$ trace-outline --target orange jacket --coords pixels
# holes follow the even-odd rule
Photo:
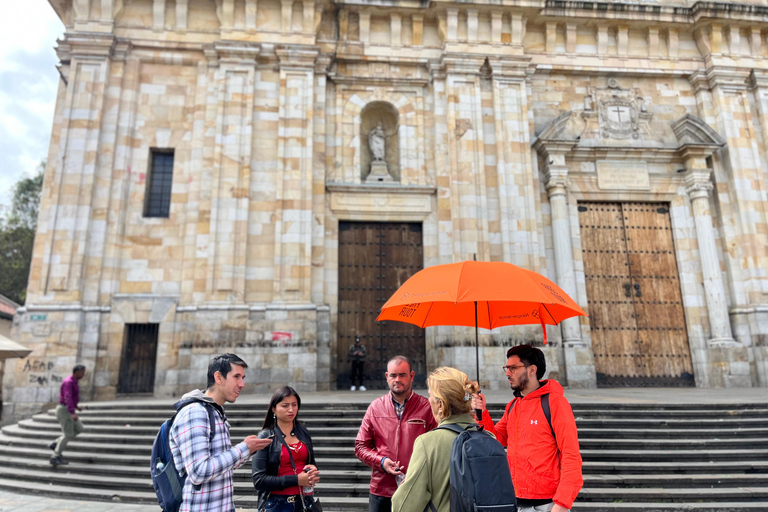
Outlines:
[[[570,509],[583,484],[581,459],[575,418],[569,403],[565,398],[562,386],[554,380],[543,380],[540,388],[524,397],[513,399],[519,402],[495,426],[487,410],[483,414],[483,424],[486,430],[494,434],[501,444],[507,448],[507,457],[517,498],[527,499],[551,499],[560,506]],[[552,427],[556,435],[555,441],[541,405],[541,395],[549,393]]]

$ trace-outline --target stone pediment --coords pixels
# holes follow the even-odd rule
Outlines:
[[[714,130],[701,119],[690,114],[687,114],[673,124],[672,128],[678,140],[681,145],[712,145],[720,147],[726,144],[725,140]]]
[[[574,110],[565,112],[546,125],[531,144],[539,150],[550,152],[557,147],[559,151],[566,151],[578,154],[595,150],[601,150],[617,152],[643,150],[655,150],[658,159],[664,160],[689,148],[694,147],[705,149],[710,153],[725,145],[723,138],[702,120],[688,113],[673,123],[655,122],[648,118],[644,120],[638,115],[638,137],[632,137],[632,127],[626,124],[618,139],[611,136],[610,129],[607,134],[599,123],[599,112],[592,110]],[[626,108],[621,111],[627,113]]]

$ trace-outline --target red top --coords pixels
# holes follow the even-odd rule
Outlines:
[[[292,452],[296,469],[296,474],[302,472],[308,461],[309,453],[305,444],[300,441],[295,444],[291,444]],[[278,475],[279,476],[289,476],[295,474],[291,464],[288,448],[283,444]],[[300,494],[300,490],[298,486],[294,486],[280,490],[272,491],[272,494],[281,495],[296,495]]]

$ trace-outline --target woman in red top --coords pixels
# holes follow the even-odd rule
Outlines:
[[[277,390],[273,396],[259,438],[273,438],[272,444],[266,449],[260,450],[253,459],[252,479],[258,495],[257,509],[262,512],[311,512],[313,499],[302,498],[302,487],[314,487],[319,481],[319,472],[316,467],[311,438],[307,430],[298,420],[298,416],[301,403],[299,396],[293,388],[286,386]]]

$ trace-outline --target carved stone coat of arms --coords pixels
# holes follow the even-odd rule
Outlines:
[[[587,103],[590,107],[596,104],[599,129],[598,130],[599,136],[605,139],[639,139],[650,121],[652,114],[647,112],[644,98],[640,96],[637,89],[621,89],[615,79],[610,79],[605,89],[590,88]]]

